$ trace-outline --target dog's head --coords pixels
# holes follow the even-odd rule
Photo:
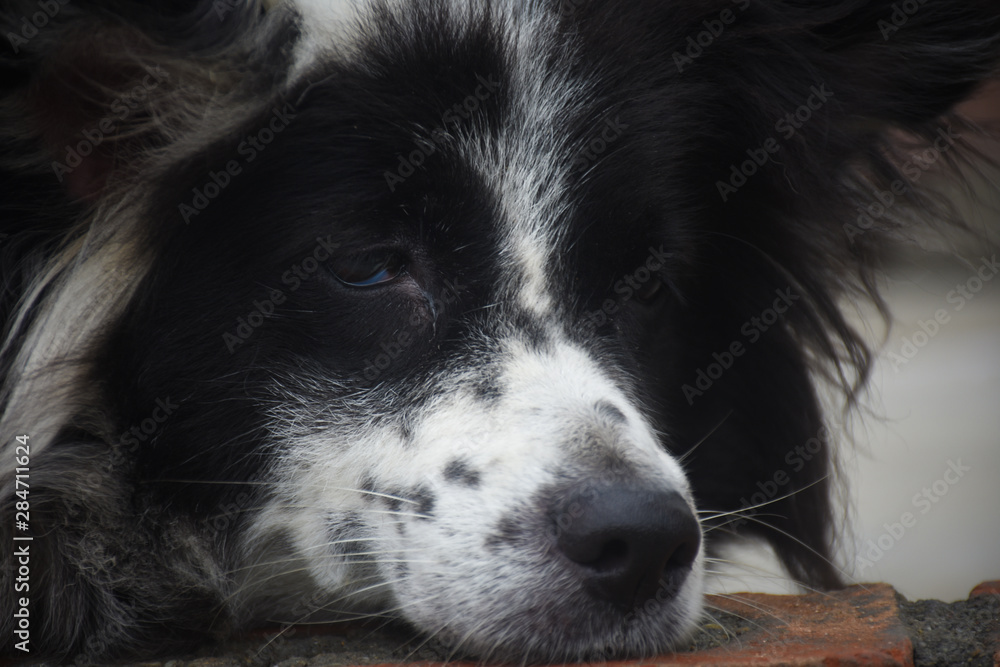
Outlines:
[[[843,3],[818,10],[780,2],[634,2],[610,8],[578,0],[547,3],[375,3],[343,13],[307,1],[263,9],[218,0],[209,6],[92,12],[55,2],[48,35],[42,28],[8,62],[28,83],[7,96],[22,120],[19,145],[50,173],[17,175],[22,199],[57,181],[87,208],[63,228],[38,212],[15,218],[5,274],[20,300],[8,299],[3,434],[33,433],[41,524],[64,525],[55,508],[73,506],[84,518],[40,547],[53,586],[33,602],[59,650],[111,655],[156,644],[151,622],[204,631],[212,618],[237,624],[374,613],[397,614],[464,653],[512,659],[565,659],[658,652],[676,644],[699,617],[707,557],[721,537],[740,533],[769,539],[796,579],[827,588],[840,580],[830,561],[829,442],[812,385],[815,375],[830,374],[849,389],[865,375],[867,353],[836,307],[844,291],[866,291],[875,254],[912,204],[926,201],[898,171],[884,132],[894,123],[950,152],[959,141],[933,123],[996,63],[998,24],[984,3],[918,4],[900,19],[891,3]],[[854,208],[888,192],[898,204],[863,223]],[[95,553],[119,550],[130,557],[94,568]],[[81,575],[82,584],[65,593],[54,584]]]

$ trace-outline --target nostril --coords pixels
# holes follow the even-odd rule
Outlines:
[[[676,549],[670,557],[666,565],[667,569],[682,568],[689,568],[693,563],[697,556],[698,548],[698,541],[692,542],[689,541],[678,544]]]
[[[593,565],[597,569],[608,571],[612,571],[622,567],[626,566],[629,558],[629,546],[624,540],[611,540],[605,544],[601,551],[601,555]]]
[[[629,547],[626,541],[618,539],[613,539],[603,543],[585,540],[571,541],[562,547],[564,552],[572,561],[598,572],[608,572],[626,566],[629,558]],[[590,556],[591,552],[596,552],[596,555]]]
[[[585,587],[593,596],[624,607],[638,605],[657,595],[657,590],[665,586],[672,595],[685,580],[697,556],[701,538],[700,527],[686,502],[675,492],[614,485],[601,490],[571,493],[562,507],[574,511],[559,513],[557,546],[565,557],[575,565]]]

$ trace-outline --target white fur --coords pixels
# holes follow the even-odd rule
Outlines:
[[[468,160],[494,191],[503,209],[512,269],[516,274],[511,281],[520,305],[535,314],[544,315],[556,305],[546,279],[559,260],[553,253],[560,219],[569,214],[565,185],[575,149],[567,144],[561,125],[585,104],[591,82],[569,79],[565,74],[573,55],[568,48],[560,53],[558,63],[547,62],[552,56],[547,44],[554,36],[554,19],[541,13],[525,17],[512,10],[505,18],[512,41],[510,52],[514,60],[510,73],[513,90],[505,91],[512,103],[510,118],[498,140],[485,145],[471,137],[467,142]]]
[[[41,307],[40,313],[31,326],[4,384],[4,390],[9,393],[9,401],[0,421],[0,432],[30,435],[34,456],[39,455],[75,411],[87,412],[85,404],[81,405],[79,397],[87,396],[96,401],[96,391],[86,391],[81,385],[87,364],[81,353],[121,310],[146,269],[146,264],[135,252],[129,239],[131,231],[127,224],[112,224],[112,220],[130,220],[129,205],[122,204],[109,211],[100,211],[94,216],[109,221],[103,228],[91,227],[89,233],[73,242],[54,258],[33,285],[21,304],[11,332],[17,332],[32,307]],[[42,292],[50,288],[53,292],[43,300]],[[13,334],[4,346],[14,345]],[[38,396],[45,396],[47,401],[39,401]]]
[[[553,26],[538,17],[514,25],[513,10],[506,10],[514,62],[511,119],[497,141],[484,146],[471,124],[457,139],[467,161],[488,183],[501,206],[506,239],[502,252],[510,267],[500,291],[507,296],[492,314],[495,331],[506,331],[493,366],[485,370],[496,379],[501,396],[494,404],[477,397],[471,388],[480,369],[456,367],[420,392],[436,397],[419,410],[403,412],[411,435],[406,440],[389,391],[375,391],[354,413],[370,415],[368,423],[339,422],[305,400],[274,413],[275,432],[287,453],[276,469],[276,491],[246,539],[246,561],[263,564],[276,557],[264,548],[276,534],[288,537],[294,554],[286,570],[305,568],[310,577],[301,590],[317,588],[339,607],[396,609],[426,631],[486,652],[504,638],[496,623],[534,605],[535,595],[551,591],[552,604],[559,604],[558,586],[578,586],[555,568],[542,540],[511,558],[486,547],[501,520],[521,510],[529,513],[525,520],[539,520],[531,499],[568,473],[598,479],[599,471],[587,468],[595,446],[640,470],[645,482],[681,492],[694,512],[693,498],[680,465],[662,449],[651,427],[592,355],[568,341],[560,323],[553,279],[559,265],[556,253],[560,217],[568,213],[564,183],[575,151],[561,140],[560,119],[584,103],[588,84],[558,76],[539,76]],[[663,603],[670,615],[651,614],[643,623],[671,621],[684,626],[700,614],[703,562],[700,554],[680,594]],[[545,328],[546,344],[537,350],[503,325],[502,317],[520,307]],[[361,518],[362,556],[344,556],[328,526],[351,515]],[[476,487],[445,481],[443,470],[457,458],[482,475]],[[434,494],[433,517],[420,517],[418,504],[405,496],[417,488]],[[596,407],[606,401],[626,415],[625,424],[607,424]],[[387,496],[404,495],[397,511],[390,511]],[[368,479],[384,497],[360,491]],[[634,647],[645,641],[640,633],[623,641]]]

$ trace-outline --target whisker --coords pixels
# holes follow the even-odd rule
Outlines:
[[[741,515],[736,515],[724,522],[706,527],[702,531],[707,534],[717,530],[731,531],[733,535],[738,533],[730,530],[730,526],[741,523],[740,522],[746,518]],[[762,517],[781,517],[782,515],[767,513],[756,513],[752,515],[759,518]]]
[[[780,573],[774,572],[760,566],[735,560],[712,557],[705,559],[706,561],[730,566],[748,571],[750,575],[766,579],[771,579],[775,581],[785,582],[789,581],[788,577]],[[833,598],[836,596],[828,591],[814,587],[802,582],[794,581],[795,586],[807,592],[829,598]],[[736,574],[728,571],[714,570],[713,574],[735,578]]]
[[[755,627],[759,630],[765,633],[774,639],[780,641],[780,635],[764,625],[758,622],[734,612],[715,606],[707,605],[707,607],[712,610],[728,614],[747,624]],[[786,620],[764,609],[757,609],[752,605],[747,604],[747,606],[770,616],[787,625]],[[730,596],[721,595],[718,597],[724,597],[728,599],[732,599],[736,602],[743,602],[735,599]],[[720,627],[726,628],[720,622]],[[729,635],[728,629],[726,629],[727,635]]]
[[[697,448],[705,442],[720,428],[724,425],[727,420],[731,417],[734,412],[735,411],[731,409],[715,426],[696,443],[680,456],[677,459],[679,463],[683,463]]]
[[[854,581],[853,577],[838,566],[824,555],[800,539],[788,532],[764,521],[759,520],[753,515],[748,515],[744,517],[747,521],[752,521],[770,530],[772,530],[788,538],[801,546],[828,564],[848,581]]]
[[[369,586],[354,590],[349,591],[337,598],[323,605],[320,609],[331,609],[336,605],[352,597],[374,590],[399,583],[403,579],[397,579],[393,580],[383,580]],[[371,577],[355,580],[355,582],[364,581],[370,579],[378,578],[378,574]]]
[[[329,609],[329,605],[323,605],[321,606],[316,606],[308,611],[297,620],[289,623],[285,622],[279,622],[272,619],[268,622],[279,623],[282,627],[281,631],[272,638],[263,646],[258,650],[254,657],[255,658],[259,657],[262,652],[282,635],[294,626],[324,625],[363,620],[367,618],[382,618],[383,612],[369,613],[353,613],[349,611],[337,611],[338,614],[341,618],[312,622],[304,620],[316,612]],[[391,584],[396,582],[383,582],[383,585]],[[342,616],[350,616],[345,618]]]
[[[452,661],[452,660],[459,651],[462,645],[472,637],[474,633],[488,623],[492,619],[485,618],[467,631],[460,641],[456,642],[452,648],[452,649],[446,657],[444,662],[447,664]]]
[[[404,517],[423,519],[434,519],[429,515],[414,512],[404,512],[393,510],[369,510],[368,513],[375,514],[380,514]]]
[[[750,601],[738,595],[728,594],[716,594],[720,597],[745,606],[777,621],[787,626],[789,623],[787,619],[779,615],[764,605],[751,603]],[[730,610],[723,610],[717,607],[710,607],[717,611],[723,611],[742,620],[744,622],[754,626],[780,641],[780,635],[761,624],[751,619],[745,617]]]
[[[712,621],[724,634],[727,642],[735,640],[739,641],[739,637],[728,629],[721,620],[712,615],[707,609],[703,610],[703,615]],[[722,646],[723,644],[715,639],[714,635],[706,628],[699,623],[698,630],[710,638],[716,641],[716,646]]]
[[[227,486],[245,486],[280,487],[285,484],[280,481],[268,481],[254,480],[244,481],[222,480],[206,480],[175,478],[158,478],[149,482],[161,483],[194,484]],[[333,487],[323,484],[314,484],[312,485],[302,485],[302,488],[322,488],[327,490],[354,493],[367,496],[373,496],[418,505],[419,501],[404,497],[370,490],[347,487]]]
[[[826,475],[802,487],[794,490],[786,494],[757,504],[726,512],[722,512],[713,510],[697,510],[698,515],[705,514],[709,516],[700,517],[700,520],[705,521],[726,516],[737,515],[741,516],[746,512],[772,504],[791,497],[808,489],[829,479],[831,475]]]
[[[301,561],[311,558],[328,560],[365,557],[399,553],[398,549],[377,551],[366,551],[345,553],[341,552],[333,552],[316,556],[310,556],[305,554],[284,559],[260,562],[226,571],[225,574],[233,574],[243,571]],[[341,544],[365,541],[373,541],[378,539],[374,537],[354,540],[346,540],[310,546],[301,549],[302,552],[323,549]],[[415,547],[407,549],[407,553],[430,550],[430,547]],[[402,561],[392,560],[380,560],[377,562],[393,563]],[[345,565],[365,561],[359,561],[344,560]],[[405,562],[423,562],[428,563],[436,561],[421,561],[409,560]]]

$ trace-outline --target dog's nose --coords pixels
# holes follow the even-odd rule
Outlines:
[[[593,595],[623,608],[637,607],[658,596],[662,600],[673,597],[686,578],[697,555],[701,539],[700,527],[688,505],[677,492],[626,486],[619,483],[602,488],[577,489],[561,503],[556,516],[557,546],[568,559],[579,566],[587,590]]]

